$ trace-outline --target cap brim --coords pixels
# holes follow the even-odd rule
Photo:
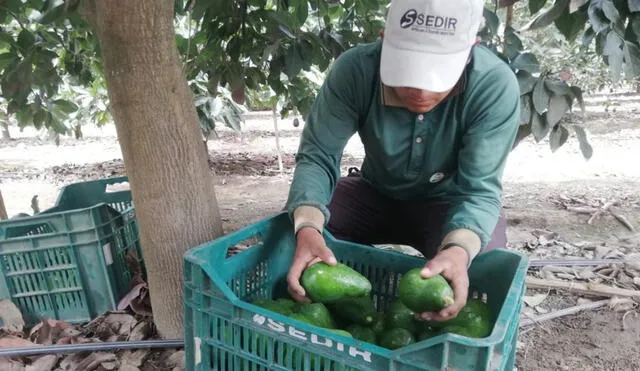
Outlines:
[[[443,92],[453,88],[459,79],[467,62],[472,45],[461,51],[449,54],[435,54],[400,48],[383,41],[381,56],[380,72],[383,84],[394,87],[409,87],[427,90],[431,92]]]

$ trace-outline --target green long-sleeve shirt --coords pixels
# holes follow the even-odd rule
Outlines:
[[[519,125],[519,87],[515,75],[505,63],[483,46],[476,46],[461,80],[463,85],[457,94],[452,94],[427,114],[418,114],[389,103],[379,77],[379,58],[382,42],[378,41],[349,49],[336,60],[317,96],[305,124],[296,158],[296,165],[287,203],[290,216],[299,205],[314,206],[321,210],[326,224],[330,217],[327,206],[340,176],[340,162],[345,145],[355,132],[359,134],[365,150],[365,156],[361,171],[364,179],[375,188],[393,198],[402,199],[420,199],[437,198],[449,201],[451,206],[447,220],[441,232],[443,236],[454,229],[465,228],[477,232],[483,248],[488,243],[499,216],[501,204],[501,179],[507,157],[513,145]]]

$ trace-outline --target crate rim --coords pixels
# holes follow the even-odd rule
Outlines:
[[[38,223],[43,220],[42,224],[46,224],[46,221],[52,218],[62,217],[63,218],[72,213],[90,212],[104,206],[109,206],[108,203],[100,202],[88,207],[72,209],[63,211],[59,211],[48,213],[46,212],[56,207],[55,206],[35,215],[28,216],[12,219],[0,220],[0,232],[1,232],[7,229],[6,225],[10,225],[9,228],[39,224]],[[56,235],[67,235],[95,230],[97,228],[103,227],[109,224],[109,222],[104,222],[91,227],[87,227],[71,231],[57,231],[37,234],[37,236],[48,237]],[[13,241],[17,241],[33,239],[34,235],[27,235],[16,237],[6,238],[2,238],[3,234],[0,233],[0,246],[2,242]],[[134,208],[133,204],[120,213],[123,215]]]
[[[103,178],[90,180],[86,181],[80,181],[72,183],[67,184],[61,187],[56,198],[54,205],[54,207],[59,205],[62,199],[65,189],[84,184],[101,183],[105,183],[112,184],[124,182],[130,183],[128,176],[119,176],[107,178]],[[78,210],[77,208],[73,210]]]
[[[453,343],[475,348],[490,347],[497,345],[505,340],[509,324],[514,320],[518,321],[517,314],[519,297],[526,288],[525,277],[528,265],[528,258],[521,253],[500,248],[481,254],[488,257],[482,259],[489,259],[491,255],[509,255],[517,257],[519,261],[509,288],[504,298],[504,303],[510,301],[517,304],[509,308],[502,306],[496,317],[492,333],[484,338],[470,338],[456,334],[446,333],[394,350],[387,349],[374,344],[366,343],[378,354],[397,359],[405,353],[411,353],[421,349],[429,348],[435,345]],[[226,261],[240,257],[245,253],[249,253],[249,249],[226,259],[226,253],[236,235],[240,235],[250,232],[261,231],[263,226],[271,220],[286,217],[287,212],[283,211],[264,218],[254,223],[223,235],[214,240],[203,243],[188,250],[183,255],[184,261],[199,266],[212,279],[224,283],[220,276],[212,268],[207,260],[201,259],[198,255],[207,248],[211,249],[214,241],[219,245],[213,254],[216,258],[221,257]],[[360,341],[354,338],[345,337],[332,332],[259,307],[241,299],[225,284],[219,288],[231,304],[255,315],[264,315],[263,310],[267,312],[268,317],[285,323],[294,323],[300,330],[321,335],[336,341],[335,335],[341,337],[343,344],[356,347],[360,345]],[[385,254],[393,254],[419,261],[426,261],[426,259],[401,253],[396,251],[384,250]],[[358,244],[346,241],[340,242],[366,249],[382,251],[376,247]],[[327,246],[338,240],[325,230],[323,233],[328,240]],[[195,309],[190,300],[185,300],[185,304]],[[503,324],[497,330],[496,325],[499,323]],[[522,285],[513,285],[518,281]],[[250,234],[255,237],[255,232]]]

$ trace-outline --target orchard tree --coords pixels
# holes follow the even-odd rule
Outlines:
[[[356,44],[375,40],[383,28],[388,0],[218,0],[4,0],[0,5],[0,88],[6,115],[24,127],[30,125],[66,134],[84,120],[104,121],[107,114],[113,117],[133,193],[156,325],[164,338],[177,338],[182,336],[182,255],[187,249],[219,236],[223,232],[213,182],[201,142],[203,129],[211,130],[216,119],[234,127],[240,114],[233,105],[255,95],[280,96],[282,116],[294,110],[305,116],[322,81],[318,80],[338,55]],[[480,34],[485,44],[508,63],[517,76],[521,90],[522,115],[519,139],[532,135],[538,142],[549,135],[552,151],[560,147],[570,135],[562,120],[576,102],[583,107],[581,88],[568,85],[551,66],[543,66],[522,40],[527,30],[554,27],[568,39],[578,40],[586,47],[595,43],[597,54],[607,63],[614,81],[639,75],[640,0],[558,0],[548,5],[546,0],[527,0],[532,19],[524,30],[514,29],[508,15],[513,2],[504,1],[485,8],[485,25]],[[586,158],[592,151],[580,126],[574,127]],[[87,89],[88,95],[77,94],[79,89]],[[103,100],[104,107],[93,104]]]

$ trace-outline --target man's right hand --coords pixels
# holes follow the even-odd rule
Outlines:
[[[304,227],[298,231],[296,237],[297,243],[295,255],[287,276],[288,290],[293,299],[299,302],[309,302],[304,289],[301,285],[299,281],[303,271],[309,266],[317,262],[322,261],[329,265],[336,265],[337,261],[331,250],[326,246],[324,238],[318,231],[310,227]]]

